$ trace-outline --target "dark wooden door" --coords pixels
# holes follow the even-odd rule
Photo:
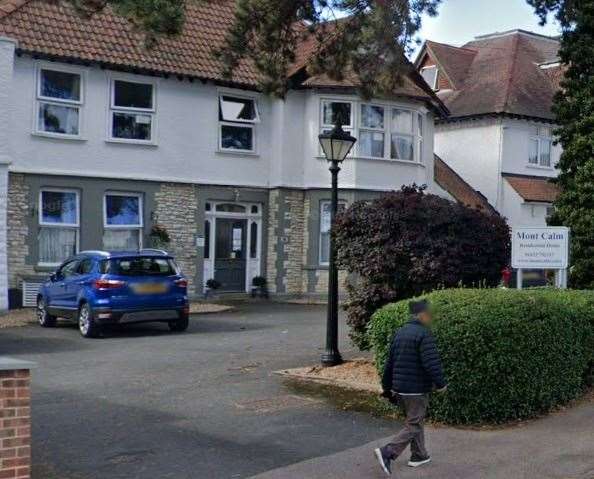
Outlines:
[[[216,218],[215,273],[215,279],[221,283],[220,291],[245,291],[247,228],[247,220],[243,219],[226,219]]]

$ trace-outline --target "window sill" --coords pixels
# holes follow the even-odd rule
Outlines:
[[[132,140],[112,138],[110,138],[105,140],[106,143],[121,144],[125,144],[139,146],[157,147],[159,145],[155,142],[146,141],[138,140]]]
[[[31,132],[32,136],[50,139],[65,141],[74,141],[83,142],[88,140],[81,136],[77,136],[57,134],[42,132],[35,131]]]
[[[417,167],[426,168],[426,165],[423,163],[415,161],[402,160],[396,159],[378,158],[357,156],[355,157],[348,157],[343,161],[347,162],[350,160],[367,161],[392,163],[403,164]],[[322,156],[317,156],[316,159],[327,161],[326,157]]]
[[[38,263],[38,264],[34,266],[34,271],[37,272],[43,272],[43,273],[55,271],[58,266],[62,263],[51,264],[47,263]]]
[[[528,164],[527,167],[531,169],[536,169],[548,171],[554,171],[555,168],[550,166],[544,166],[532,164]]]
[[[230,150],[218,149],[217,148],[216,153],[221,155],[240,156],[244,156],[248,157],[259,158],[260,154],[256,152],[252,152],[239,150]]]

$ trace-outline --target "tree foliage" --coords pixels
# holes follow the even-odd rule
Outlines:
[[[360,81],[363,93],[368,96],[392,91],[399,84],[402,74],[408,66],[404,55],[411,47],[421,24],[421,14],[436,15],[440,0],[237,0],[235,21],[228,34],[226,43],[218,53],[225,66],[225,71],[229,76],[240,60],[246,58],[252,61],[261,75],[261,88],[266,92],[283,96],[288,87],[287,76],[291,65],[294,61],[297,46],[310,34],[316,39],[318,46],[314,51],[308,67],[312,73],[327,74],[331,79],[340,80],[348,73],[354,73]],[[69,0],[84,14],[90,15],[109,6],[118,14],[127,18],[147,33],[151,44],[161,35],[175,35],[183,28],[186,2],[209,2],[222,0]]]
[[[555,131],[563,151],[558,167],[560,171],[557,181],[561,191],[555,205],[555,212],[551,220],[552,224],[567,226],[571,228],[571,255],[572,263],[570,279],[572,286],[582,288],[594,288],[594,0],[530,0],[544,22],[547,12],[553,11],[562,27],[560,58],[566,68],[565,77],[561,84],[561,89],[555,98],[553,108],[559,128]]]
[[[343,214],[338,217],[335,233],[335,240],[338,247],[338,260],[340,267],[355,275],[357,279],[348,286],[347,313],[352,338],[360,348],[367,348],[365,329],[372,314],[387,303],[421,294],[442,287],[482,285],[491,286],[497,285],[501,277],[501,271],[509,262],[510,248],[509,229],[504,219],[497,215],[490,215],[431,194],[425,194],[422,187],[411,186],[385,195],[371,203],[356,202]]]

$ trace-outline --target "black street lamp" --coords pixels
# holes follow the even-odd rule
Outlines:
[[[336,250],[334,242],[334,229],[335,219],[338,207],[338,173],[340,169],[340,164],[347,156],[357,140],[342,129],[341,123],[339,120],[331,132],[320,134],[319,139],[323,152],[330,163],[330,170],[332,179],[331,196],[331,232],[329,250],[329,269],[326,347],[321,359],[322,366],[328,367],[340,364],[342,360],[338,347],[338,273],[336,263]]]

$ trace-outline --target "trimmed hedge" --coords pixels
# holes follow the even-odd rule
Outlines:
[[[524,290],[488,289],[448,289],[434,292],[423,297],[431,301],[434,309],[434,321],[433,330],[442,359],[449,386],[446,394],[432,394],[430,413],[434,420],[455,424],[498,423],[537,416],[579,396],[591,378],[594,359],[594,292],[544,289]],[[394,331],[408,320],[408,299],[386,306],[374,314],[368,330],[368,335],[376,356],[377,369],[382,372]]]

